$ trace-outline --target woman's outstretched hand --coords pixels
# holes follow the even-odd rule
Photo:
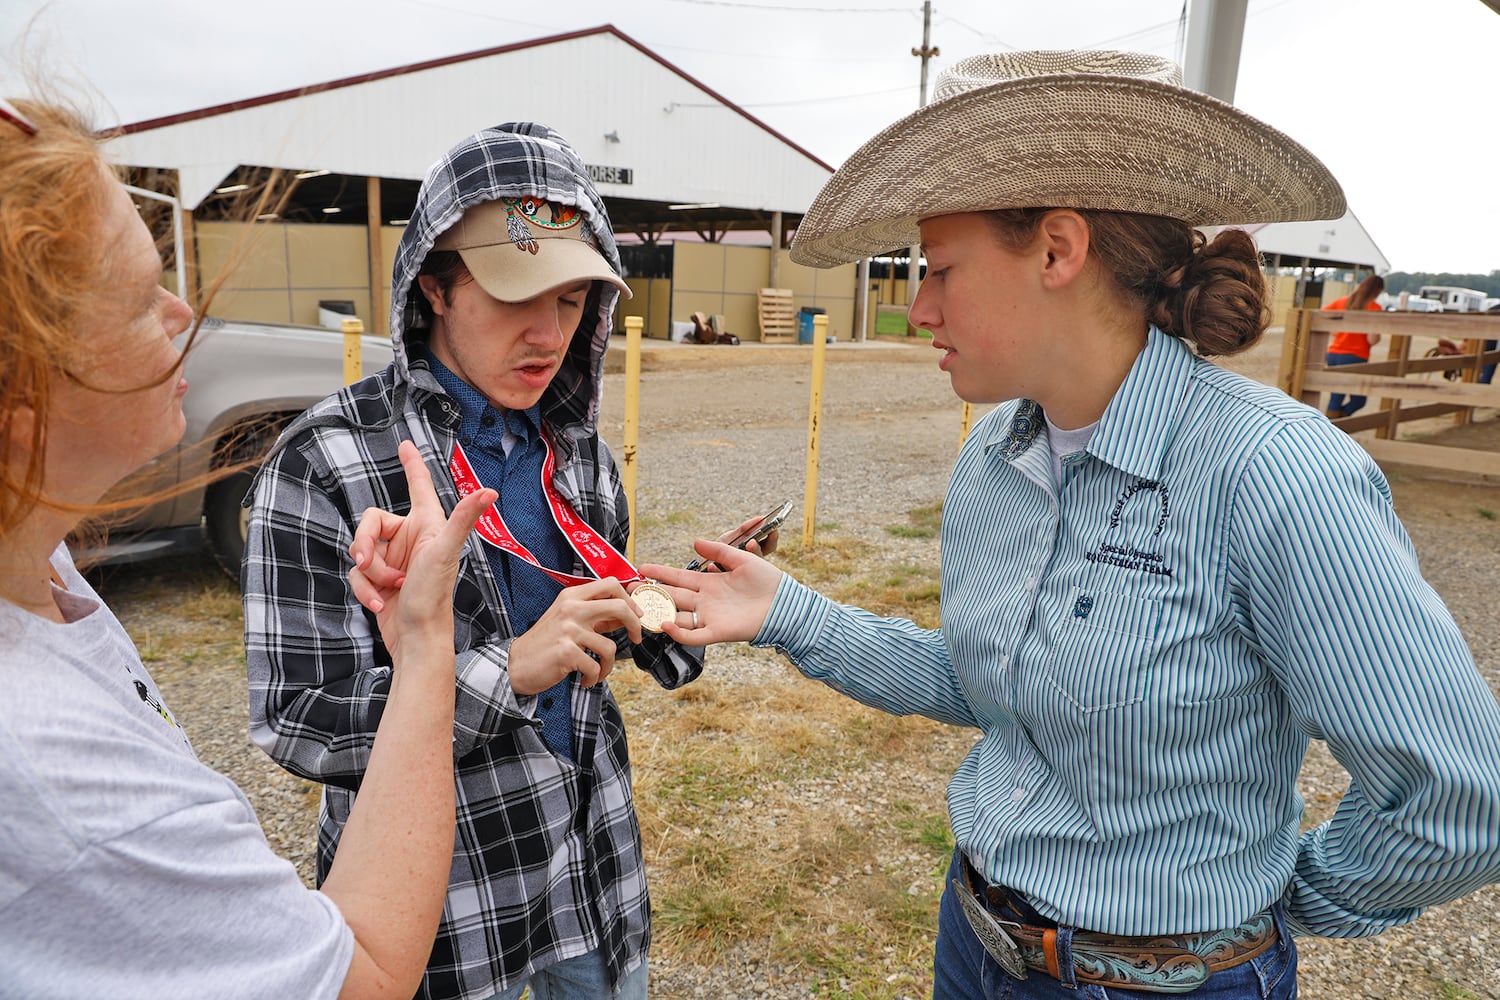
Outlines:
[[[700,540],[695,543],[696,553],[720,567],[721,572],[699,572],[649,563],[638,568],[646,575],[668,587],[679,611],[674,619],[663,624],[663,631],[672,639],[685,645],[702,646],[714,643],[751,640],[761,631],[783,576],[782,571],[759,556],[715,541]]]
[[[375,613],[385,644],[395,658],[402,639],[424,629],[443,634],[443,642],[452,642],[452,598],[462,547],[479,516],[499,498],[495,491],[483,488],[460,499],[451,516],[446,516],[417,447],[405,440],[397,448],[411,495],[411,511],[403,517],[375,507],[364,511],[349,550],[355,566],[348,572],[353,592],[361,604]]]

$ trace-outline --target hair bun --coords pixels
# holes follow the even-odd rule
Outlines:
[[[1228,355],[1247,349],[1257,341],[1269,323],[1265,283],[1254,241],[1241,229],[1224,229],[1210,242],[1195,230],[1194,250],[1189,260],[1163,277],[1166,295],[1162,304],[1176,321],[1169,331],[1191,343],[1201,356]]]

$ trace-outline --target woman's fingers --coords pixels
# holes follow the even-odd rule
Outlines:
[[[722,543],[727,543],[758,527],[763,520],[764,516],[756,515],[747,519],[740,525],[720,535],[716,541]]]
[[[430,474],[415,444],[408,440],[402,440],[398,446],[398,456],[401,462],[409,488],[413,512],[424,508],[429,509],[439,504]]]
[[[402,441],[398,448],[411,497],[411,512],[407,515],[397,515],[379,508],[369,508],[362,515],[349,549],[354,564],[375,588],[386,590],[400,587],[409,569],[415,545],[427,533],[435,534],[442,553],[452,556],[460,551],[478,519],[499,497],[493,489],[480,489],[460,499],[451,516],[445,516],[430,475],[416,447],[410,441]]]
[[[779,541],[779,527],[768,534],[761,542],[753,542],[747,547],[747,551],[751,551],[762,557],[768,556],[774,553],[777,549]]]
[[[489,507],[493,506],[499,499],[498,491],[488,488],[483,488],[461,498],[444,527],[444,540],[449,550],[456,551],[461,549],[477,521]]]
[[[755,560],[760,557],[743,550],[715,541],[700,539],[694,543],[695,551],[709,561],[716,563],[724,572],[731,572],[736,568]]]
[[[694,607],[703,586],[709,583],[711,579],[723,575],[718,573],[708,573],[654,564],[642,564],[639,569],[667,589],[680,612]]]
[[[713,640],[708,629],[701,627],[685,627],[673,621],[664,623],[662,630],[670,639],[682,645],[691,646],[706,646],[712,644]]]
[[[675,641],[690,645],[705,645],[718,642],[751,640],[761,629],[783,575],[781,570],[757,556],[720,543],[701,540],[694,545],[700,555],[721,565],[723,572],[704,573],[652,564],[640,568],[669,589],[679,612],[686,612],[691,624],[679,616],[663,624],[663,632]]]
[[[385,609],[385,599],[388,589],[379,587],[373,583],[365,572],[356,566],[349,571],[348,576],[354,596],[363,607],[378,615]]]
[[[389,541],[397,536],[406,518],[377,508],[369,508],[362,514],[349,549],[349,553],[354,566],[362,570],[376,586],[385,587],[396,586],[402,574],[402,570],[389,564],[386,558]]]

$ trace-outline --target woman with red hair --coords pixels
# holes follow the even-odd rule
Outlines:
[[[397,666],[359,799],[322,890],[311,891],[267,843],[249,803],[233,783],[201,762],[123,628],[75,567],[64,542],[82,518],[122,507],[101,499],[123,477],[172,448],[184,432],[182,354],[176,343],[194,324],[189,306],[161,286],[162,265],[152,237],[81,115],[41,101],[0,101],[0,678],[0,940],[0,993],[20,997],[411,997],[427,961],[446,890],[455,816],[451,752],[455,683],[451,604],[459,550],[492,491],[474,493],[447,519],[414,447],[402,444],[414,512],[399,523],[368,510],[351,547],[353,585],[377,620]],[[378,564],[406,570],[400,589],[377,586],[364,571]]]

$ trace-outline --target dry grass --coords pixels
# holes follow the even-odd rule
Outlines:
[[[116,577],[122,578],[129,600],[119,611],[129,610],[127,625],[143,661],[159,684],[194,675],[203,667],[213,667],[228,658],[243,667],[243,616],[238,586],[209,560],[186,557],[143,568],[128,566],[96,571],[94,583],[111,599]]]
[[[651,877],[655,962],[716,965],[718,958],[750,948],[826,996],[884,998],[923,996],[930,992],[930,966],[941,878],[952,852],[944,798],[945,783],[975,736],[927,720],[887,716],[804,678],[772,652],[735,647],[712,650],[706,676],[676,692],[665,692],[640,670],[622,669],[610,678],[630,730],[636,800]],[[235,585],[203,558],[119,571],[120,587],[106,587],[139,644],[143,657],[174,705],[231,703],[239,717],[245,699],[240,602]],[[788,537],[776,559],[794,575],[840,601],[937,625],[937,561],[889,561],[893,549],[839,536],[834,525],[819,525],[818,549],[801,554],[799,537]],[[245,786],[265,822],[286,813],[288,831],[272,840],[284,854],[295,841],[309,857],[317,786],[290,778],[274,785],[262,771],[274,770],[244,738],[243,720],[217,737],[185,718],[201,755]],[[905,538],[923,539],[936,529],[938,510],[913,511]]]
[[[945,783],[974,736],[919,718],[896,718],[868,708],[800,675],[769,652],[739,649],[727,663],[713,650],[705,677],[676,692],[664,692],[636,671],[622,671],[611,680],[631,730],[637,806],[653,883],[655,960],[711,966],[735,949],[759,948],[775,966],[797,969],[821,994],[856,997],[916,996],[930,993],[930,961],[942,875],[953,852],[944,799]],[[934,625],[937,617],[937,567],[882,565],[879,551],[866,543],[821,535],[817,550],[803,555],[796,539],[785,540],[782,561],[796,577],[843,601]],[[917,519],[935,523],[935,510]]]

